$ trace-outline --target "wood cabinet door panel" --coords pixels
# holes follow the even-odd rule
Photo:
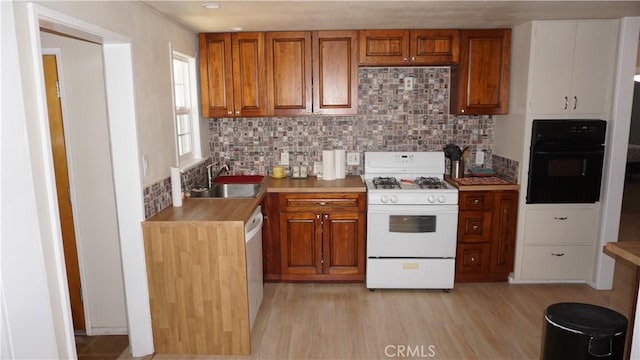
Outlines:
[[[264,33],[234,33],[232,37],[233,70],[234,90],[234,116],[263,116],[267,115],[266,88],[265,77]]]
[[[410,45],[410,32],[407,30],[363,30],[359,32],[360,43],[359,56],[359,65],[394,65],[406,63],[408,61]]]
[[[491,212],[485,211],[486,212],[472,211],[464,211],[459,213],[458,230],[458,242],[486,242],[490,241],[491,231]]]
[[[319,215],[312,213],[283,213],[281,216],[281,244],[283,252],[283,274],[316,274],[322,272],[321,253],[322,255],[322,230]]]
[[[199,34],[200,62],[200,77],[202,112],[203,116],[210,117],[223,117],[233,115],[233,91],[232,68],[232,57],[231,34]]]
[[[495,272],[511,272],[513,268],[515,252],[515,245],[517,218],[517,214],[518,192],[514,191],[502,192],[496,201],[492,226],[493,232],[493,236],[491,246],[491,258],[490,271]]]
[[[473,210],[478,211],[487,210],[491,210],[493,207],[493,193],[485,191],[483,192],[465,192],[459,192],[459,207],[460,211]]]
[[[364,235],[364,222],[361,216],[357,214],[324,214],[323,227],[323,234],[324,254],[329,255],[324,257],[324,270],[330,274],[364,274],[364,244],[362,240]]]
[[[357,114],[357,59],[358,35],[357,31],[322,31],[313,33],[314,44],[313,48],[314,74],[313,90],[314,100],[314,113],[323,114]]]
[[[490,30],[465,30],[461,32],[460,66],[452,70],[452,88],[453,92],[451,112],[456,114],[479,115],[507,114],[508,105],[511,33],[509,29],[492,29]]]
[[[411,33],[411,55],[415,58],[414,62],[419,64],[430,65],[457,64],[459,61],[459,44],[460,46],[459,30],[413,30]]]
[[[265,213],[263,232],[263,272],[265,281],[279,280],[281,275],[282,268],[280,234],[280,221],[279,198],[277,193],[268,193],[265,197],[264,203],[262,208]]]
[[[489,271],[490,245],[487,243],[477,243],[475,244],[459,244],[457,249],[456,262],[456,273],[460,274],[475,273],[485,273]]]
[[[351,211],[364,211],[365,205],[365,197],[364,193],[292,193],[290,194],[281,194],[280,199],[280,206],[283,211],[313,211],[322,212],[330,210],[334,211],[338,210]]]
[[[312,43],[310,32],[274,32],[266,34],[267,48],[267,71],[268,95],[271,112],[275,115],[283,116],[292,115],[310,114],[312,110],[312,98],[311,94],[312,74],[311,51]]]

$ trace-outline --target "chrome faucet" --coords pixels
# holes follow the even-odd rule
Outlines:
[[[214,174],[216,175],[212,175],[212,169],[214,165],[215,164],[210,164],[206,166],[207,172],[208,183],[208,187],[211,188],[213,184],[213,181],[219,176],[224,173],[227,173],[231,171],[229,164],[223,164],[223,166]]]

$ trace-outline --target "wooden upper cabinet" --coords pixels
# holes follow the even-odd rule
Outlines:
[[[460,53],[460,66],[452,67],[451,88],[451,113],[456,114],[481,115],[507,114],[508,108],[509,73],[511,38],[511,31],[507,29],[493,29],[489,30],[461,30]]]
[[[318,114],[357,114],[357,31],[321,31],[317,32],[277,32],[267,33],[267,80],[270,114],[278,116]]]
[[[358,31],[320,31],[313,34],[313,112],[317,114],[357,114],[358,66],[357,60],[358,54]]]
[[[214,117],[245,116],[267,116],[267,101],[265,79],[264,33],[209,33],[199,35],[200,61],[200,72],[203,116]]]
[[[310,32],[271,32],[266,35],[267,46],[266,50],[267,58],[267,79],[269,106],[271,113],[278,116],[301,115],[310,114],[312,110],[312,97],[311,93],[312,73],[311,48],[312,44]]]
[[[377,66],[390,65],[444,65],[457,64],[459,60],[459,51],[460,31],[448,29],[436,30],[363,30],[359,32],[360,41],[359,64]]]

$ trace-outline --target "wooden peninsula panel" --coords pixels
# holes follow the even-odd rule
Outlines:
[[[250,355],[250,328],[247,307],[248,302],[247,295],[244,224],[241,220],[224,222],[194,223],[177,222],[169,226],[163,226],[159,223],[144,223],[143,228],[151,311],[153,315],[152,324],[155,352],[160,353],[189,354]]]

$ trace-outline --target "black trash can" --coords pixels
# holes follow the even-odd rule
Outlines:
[[[557,303],[549,306],[546,311],[542,342],[542,360],[595,359],[623,359],[624,353],[627,319],[619,313],[613,310],[595,305],[578,303]]]

